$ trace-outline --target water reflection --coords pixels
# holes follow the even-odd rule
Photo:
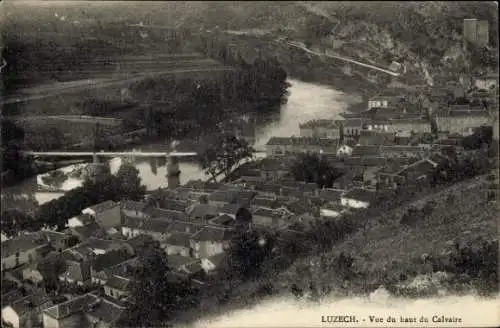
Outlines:
[[[291,80],[290,94],[287,103],[281,107],[281,113],[275,117],[257,120],[258,125],[255,132],[255,148],[262,150],[271,136],[284,136],[299,135],[299,124],[311,119],[326,118],[335,118],[350,105],[361,101],[362,99],[350,96],[326,86],[303,82],[296,80]],[[63,192],[42,192],[39,188],[36,177],[25,181],[17,186],[5,188],[2,192],[2,209],[13,207],[23,208],[27,209],[36,207],[37,203],[42,204],[63,195]],[[169,183],[165,158],[135,158],[134,164],[138,171],[144,185],[150,190],[168,187]],[[192,161],[185,161],[180,163],[180,180],[181,184],[193,179],[206,179],[210,177],[202,171],[198,164]],[[123,161],[122,159],[114,159],[109,162],[110,171],[115,175]],[[143,145],[141,149],[158,148],[153,145]],[[72,180],[69,184],[76,186],[82,182]]]

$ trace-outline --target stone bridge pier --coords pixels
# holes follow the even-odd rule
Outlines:
[[[168,189],[173,189],[177,188],[180,184],[180,171],[181,173],[179,166],[179,158],[174,156],[166,156],[167,170]]]

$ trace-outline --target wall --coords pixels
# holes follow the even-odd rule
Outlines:
[[[187,257],[191,256],[190,255],[190,249],[186,247],[182,246],[174,245],[166,245],[165,250],[168,256],[169,255],[179,255]]]
[[[387,100],[379,100],[375,99],[373,100],[369,100],[368,104],[368,108],[381,107],[387,108],[389,105],[389,101]]]
[[[140,211],[134,210],[128,210],[122,209],[123,214],[130,217],[139,218],[144,218],[149,217],[146,214]]]
[[[196,258],[206,258],[214,255],[219,254],[224,252],[224,246],[222,242],[202,241],[200,242],[194,242],[192,245],[194,250],[194,254]]]
[[[17,260],[16,262],[16,254],[1,259],[2,265],[2,271],[12,268],[25,263],[30,263],[36,260],[37,258],[36,252],[36,248],[23,252],[19,252],[18,262]]]
[[[485,117],[469,116],[462,117],[436,117],[436,123],[439,131],[447,131],[451,133],[470,134],[470,132],[463,133],[464,129],[469,128],[475,128],[480,126],[485,125],[491,126],[490,118],[486,116]]]
[[[475,86],[479,89],[485,90],[489,90],[492,87],[497,85],[497,81],[494,79],[476,79],[475,82]]]
[[[104,291],[106,295],[116,299],[121,299],[119,298],[126,295],[129,294],[125,292],[117,289],[111,288],[109,286],[105,285],[104,287]]]
[[[342,207],[343,206],[354,208],[366,208],[370,205],[368,203],[353,199],[342,197],[341,200]]]
[[[116,206],[100,213],[96,213],[96,222],[101,226],[107,229],[120,226],[121,224],[121,210],[120,206]]]
[[[20,319],[17,313],[13,310],[11,306],[5,306],[7,307],[3,308],[1,312],[2,320],[10,324],[15,328],[19,328],[20,326]]]

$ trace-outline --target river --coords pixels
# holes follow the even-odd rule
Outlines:
[[[299,123],[313,119],[338,117],[338,114],[346,110],[348,106],[361,101],[358,97],[350,96],[335,90],[328,86],[304,82],[297,80],[290,80],[290,91],[287,103],[281,106],[280,115],[270,122],[257,128],[255,148],[262,149],[271,136],[299,136]],[[37,178],[33,177],[18,185],[2,189],[2,208],[18,207],[22,208],[33,207],[37,204],[42,204],[62,196],[63,192],[40,192],[37,183]],[[135,166],[138,170],[143,183],[149,191],[162,187],[168,187],[165,165],[153,168],[148,160],[135,162]],[[180,180],[181,184],[191,180],[207,178],[197,164],[192,162],[180,162],[181,171]],[[80,180],[70,178],[65,183],[65,191],[81,184]],[[122,162],[118,159],[113,159],[110,163],[111,172],[116,172]]]

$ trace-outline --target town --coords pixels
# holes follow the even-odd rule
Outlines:
[[[411,186],[423,193],[441,184],[451,184],[481,175],[491,175],[492,186],[484,190],[484,198],[494,203],[498,195],[498,73],[487,72],[479,76],[459,75],[449,76],[431,86],[415,86],[411,89],[391,88],[369,98],[363,111],[343,113],[340,117],[299,122],[300,136],[270,137],[265,146],[265,157],[244,162],[222,182],[193,180],[178,186],[174,185],[141,195],[140,199],[104,200],[82,209],[78,215],[58,218],[66,223],[63,227],[45,227],[39,231],[17,231],[14,236],[2,236],[2,327],[82,327],[90,322],[92,327],[134,326],[145,314],[137,308],[149,307],[147,296],[158,295],[147,287],[149,277],[159,259],[164,258],[166,281],[174,287],[152,286],[163,292],[168,289],[173,297],[165,301],[180,312],[194,306],[187,302],[212,289],[240,266],[245,273],[264,260],[253,257],[273,257],[285,249],[283,240],[298,240],[316,228],[317,222],[340,222],[357,219],[390,195],[395,199]],[[246,247],[259,255],[240,254],[235,249]]]

